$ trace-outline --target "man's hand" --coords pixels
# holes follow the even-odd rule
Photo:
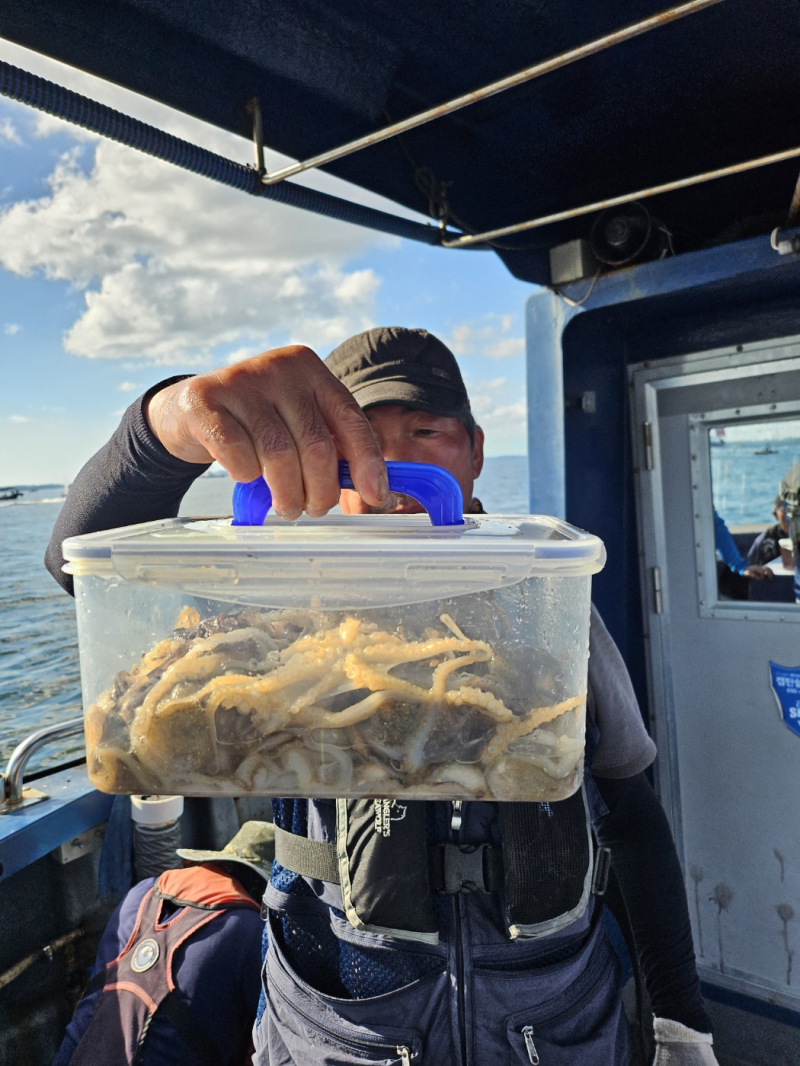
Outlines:
[[[288,346],[172,385],[152,396],[144,412],[152,432],[172,455],[191,463],[208,463],[216,459],[236,481],[250,481],[263,474],[271,490],[276,513],[291,520],[305,511],[310,515],[322,515],[338,503],[337,449],[348,462],[356,490],[369,505],[381,506],[389,494],[385,464],[370,425],[348,390],[334,377],[315,353],[304,346]]]
[[[745,577],[750,578],[757,581],[770,580],[774,578],[774,573],[769,567],[760,565],[753,565],[748,567],[742,572]]]

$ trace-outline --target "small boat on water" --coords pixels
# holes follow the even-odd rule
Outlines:
[[[3,489],[0,489],[0,501],[8,501],[17,499],[23,495],[22,491],[16,488],[7,488]]]
[[[767,446],[761,449],[753,451],[753,455],[770,455],[777,454],[777,449],[769,448],[771,447]]]

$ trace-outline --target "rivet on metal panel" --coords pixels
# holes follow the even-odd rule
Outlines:
[[[69,863],[100,848],[102,844],[107,824],[104,822],[99,825],[91,827],[69,841],[62,844],[51,853],[56,861],[62,865]]]

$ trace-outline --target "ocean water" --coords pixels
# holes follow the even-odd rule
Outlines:
[[[711,448],[712,490],[716,509],[729,526],[756,523],[773,524],[772,510],[781,479],[800,457],[800,440],[793,438],[728,442],[723,446]]]
[[[0,570],[0,762],[4,765],[14,746],[38,728],[79,716],[82,712],[74,604],[43,567],[43,556],[63,500],[61,485],[25,489],[21,500],[0,503],[0,546],[3,555]],[[489,459],[475,490],[487,511],[498,513],[527,513],[527,458],[518,456]],[[188,515],[229,514],[232,484],[227,477],[200,477],[184,499],[181,513]],[[29,768],[54,765],[81,751],[78,743],[66,748],[44,748]]]

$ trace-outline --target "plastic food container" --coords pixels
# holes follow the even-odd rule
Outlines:
[[[788,570],[793,570],[795,565],[792,537],[780,538],[778,543],[781,555],[781,561],[784,568]]]
[[[601,540],[553,518],[524,515],[461,516],[461,495],[454,478],[435,467],[390,464],[390,487],[423,501],[429,514],[304,517],[294,523],[268,516],[268,491],[262,481],[235,490],[235,523],[228,519],[171,519],[68,539],[63,550],[75,580],[89,775],[104,792],[138,794],[381,797],[551,801],[571,796],[582,781],[591,578],[605,563]],[[350,484],[342,463],[341,483]]]

